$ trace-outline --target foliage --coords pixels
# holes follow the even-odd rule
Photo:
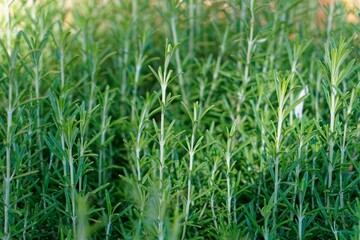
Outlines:
[[[1,189],[0,237],[4,239],[300,239],[360,239],[359,164],[359,56],[359,24],[346,22],[346,10],[336,0],[334,6],[319,6],[312,0],[289,1],[285,0],[207,1],[194,0],[174,1],[146,0],[89,0],[86,4],[75,1],[6,1],[1,16],[0,51],[0,134],[3,146],[0,150]],[[328,16],[324,23],[315,22],[319,8]]]

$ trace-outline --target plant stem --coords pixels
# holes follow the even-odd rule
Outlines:
[[[184,78],[182,74],[183,72],[182,65],[181,61],[179,48],[176,48],[175,51],[175,59],[177,68],[177,72],[179,75],[179,82],[182,98],[185,104],[188,105],[188,98],[187,94],[185,90],[185,83]],[[177,18],[175,14],[171,17],[170,21],[170,25],[173,38],[175,46],[177,43],[178,45],[178,39],[176,27],[176,20]]]
[[[132,0],[132,9],[131,13],[132,21],[132,27],[133,31],[132,34],[135,39],[137,38],[138,21],[138,0]]]
[[[333,20],[334,13],[335,7],[335,0],[330,0],[329,7],[330,7],[328,17],[326,33],[327,34],[326,47],[329,47],[331,39],[331,32]]]
[[[160,125],[159,148],[159,202],[158,225],[158,235],[159,233],[158,239],[163,240],[165,236],[164,235],[164,231],[163,227],[164,223],[163,208],[165,207],[163,201],[164,199],[163,178],[165,166],[165,155],[166,157],[165,149],[166,139],[165,132],[165,120],[166,100],[167,94],[166,92],[168,84],[167,80],[169,79],[170,75],[168,71],[168,65],[170,61],[170,55],[165,56],[165,60],[164,69],[160,76],[157,76],[160,78],[161,92],[161,110]],[[166,46],[167,55],[169,50],[170,46]]]
[[[239,29],[239,34],[242,38],[244,33],[245,27],[244,21],[245,23],[246,15],[246,3],[245,1],[241,1],[239,2],[240,6],[240,12]],[[237,68],[239,72],[242,72],[243,65],[241,61],[239,60],[237,62]],[[243,45],[244,42],[243,41],[239,41],[239,46],[238,44],[239,49],[245,48]],[[237,55],[238,59],[243,59],[242,58],[242,52],[238,50]],[[250,23],[251,25],[251,22]]]
[[[64,62],[65,56],[65,52],[63,44],[61,44],[60,53],[60,71],[61,81],[60,92],[62,93],[64,89],[65,85],[65,66]]]
[[[138,183],[141,183],[142,179],[141,170],[141,166],[140,162],[141,158],[140,152],[142,148],[141,144],[143,133],[144,128],[146,127],[148,115],[148,106],[146,103],[142,111],[138,127],[137,135],[136,139],[135,148],[136,164],[137,176]]]
[[[237,120],[238,124],[241,124],[240,114],[241,106],[244,100],[245,96],[246,87],[250,80],[250,66],[251,60],[254,41],[254,29],[255,23],[254,0],[250,0],[249,4],[250,16],[250,23],[249,36],[247,40],[246,62],[245,65],[243,78],[242,85],[242,91],[240,88],[237,94],[238,100],[237,107],[236,105]]]
[[[166,91],[167,85],[165,84],[164,83],[161,87],[162,96],[161,101],[161,110],[160,131],[160,139],[159,143],[160,151],[160,155],[159,176],[159,189],[160,193],[159,202],[160,200],[159,207],[159,213],[158,218],[159,222],[158,225],[159,235],[158,239],[161,240],[165,239],[164,238],[163,221],[162,211],[163,205],[163,171],[165,167],[165,115],[166,95]]]
[[[304,216],[302,215],[303,213],[303,204],[301,198],[302,200],[302,194],[304,193],[300,192],[299,193],[299,198],[300,202],[299,207],[298,224],[298,234],[299,240],[300,240],[304,239],[303,232],[303,222]]]
[[[296,199],[298,192],[297,193],[298,184],[300,176],[301,168],[301,163],[300,163],[296,166],[295,173],[295,181],[294,190],[293,207],[295,208]],[[302,136],[299,136],[298,149],[298,159],[300,159],[302,154],[302,147],[303,145]],[[298,193],[301,194],[301,193],[302,192]]]
[[[275,82],[278,102],[277,117],[278,123],[277,121],[277,126],[275,142],[275,147],[274,166],[275,170],[274,179],[274,200],[273,205],[274,203],[273,212],[273,229],[276,229],[276,221],[277,217],[276,215],[277,211],[278,199],[278,191],[280,183],[280,177],[281,173],[279,167],[281,157],[281,153],[282,131],[282,127],[284,119],[285,107],[285,102],[288,97],[286,93],[289,83],[290,75],[289,79],[284,80],[278,78],[277,73],[275,76]]]
[[[247,41],[248,44],[246,56],[246,63],[244,71],[243,82],[244,85],[246,86],[250,80],[250,68],[251,58],[254,41],[254,29],[255,21],[254,4],[254,0],[250,0],[250,30],[249,37]]]
[[[195,151],[195,138],[197,127],[197,121],[196,117],[197,113],[197,111],[198,110],[194,110],[194,120],[192,130],[191,138],[189,148],[189,163],[188,180],[187,193],[187,197],[185,215],[185,223],[183,229],[182,239],[184,240],[186,235],[186,226],[189,216],[190,207],[191,201],[191,196],[192,184],[191,180],[192,176],[193,166]],[[195,108],[196,109],[196,105]]]
[[[10,239],[9,213],[10,207],[10,196],[12,176],[11,175],[11,145],[13,140],[11,131],[12,127],[12,119],[13,109],[14,111],[12,104],[12,79],[13,78],[9,77],[8,92],[8,100],[7,117],[6,140],[6,144],[5,148],[6,154],[6,175],[4,181],[5,181],[4,188],[5,195],[4,198],[4,235],[5,233],[4,239],[6,240]]]
[[[266,162],[266,156],[265,158],[266,151],[265,153],[266,147],[266,132],[265,128],[261,125],[260,124],[261,131],[260,129],[261,135],[261,139],[260,156],[260,163],[259,176],[259,180],[257,194],[257,200],[256,202],[258,206],[260,204],[261,192],[263,189],[263,185],[266,181],[266,176],[264,167]],[[264,108],[264,114],[260,117],[262,118],[261,121],[265,123],[267,120],[265,116],[268,116],[268,105],[266,104]]]
[[[99,153],[98,174],[98,186],[102,186],[105,177],[105,170],[103,166],[103,162],[105,159],[106,153],[105,149],[106,135],[106,131],[108,120],[109,100],[109,87],[107,84],[103,98],[102,116],[101,119],[101,131],[100,142],[101,148]]]
[[[231,183],[231,150],[232,140],[230,136],[229,137],[227,140],[226,152],[225,156],[226,160],[226,173],[227,191],[227,205],[226,203],[228,214],[228,224],[231,224],[232,218],[231,203],[232,199],[232,195],[231,190],[232,192]]]
[[[94,64],[92,67],[90,75],[90,82],[91,86],[89,100],[88,112],[90,113],[92,111],[94,104],[95,106],[95,101],[94,97],[96,85],[95,78],[97,64],[96,63],[97,60],[93,59],[95,63]]]
[[[130,42],[129,37],[129,33],[127,33],[125,37],[124,50],[122,50],[122,47],[119,43],[119,51],[122,52],[122,56],[120,56],[118,57],[118,61],[120,66],[121,72],[121,100],[122,104],[126,105],[127,91],[127,84],[128,82],[127,69],[129,58],[129,48]],[[122,111],[122,115],[125,115],[125,111],[123,109]]]
[[[197,1],[195,0],[190,0],[189,3],[189,58],[192,59],[194,58],[195,49],[194,48],[194,44],[195,20],[194,10],[195,8],[194,1]]]
[[[343,129],[343,134],[342,143],[340,147],[340,154],[341,152],[340,161],[340,168],[339,179],[340,205],[340,209],[342,209],[345,207],[344,198],[343,178],[343,166],[345,162],[346,158],[346,148],[347,142],[348,122],[349,124],[348,119],[351,114],[353,108],[353,104],[355,99],[355,91],[353,91],[352,90],[349,104],[347,108],[344,112],[344,117],[345,121]]]
[[[5,150],[6,152],[6,175],[4,181],[5,181],[4,188],[4,194],[5,192],[4,201],[4,240],[10,239],[9,213],[10,207],[10,202],[11,180],[11,152],[12,134],[11,136],[12,118],[13,109],[12,102],[12,76],[8,76],[9,83],[8,88],[8,102],[7,115],[6,138]],[[11,55],[11,31],[10,12],[9,8],[10,4],[8,0],[6,0],[5,3],[6,30],[7,50],[8,54]],[[12,70],[11,67],[9,73],[11,74]]]
[[[140,79],[140,75],[142,67],[143,64],[146,57],[144,57],[144,53],[146,45],[146,41],[145,36],[143,40],[139,45],[139,50],[137,58],[136,57],[135,72],[134,83],[133,90],[132,95],[133,93],[132,99],[131,110],[131,120],[133,121],[135,117],[136,107],[137,109],[136,103],[138,86]]]
[[[72,147],[70,144],[68,147],[68,157],[70,172],[70,181],[71,197],[72,213],[71,220],[72,218],[73,234],[73,238],[76,239],[77,237],[77,231],[76,233],[77,227],[76,229],[77,223],[76,205],[75,190],[75,180],[74,167],[72,151]]]
[[[11,24],[10,9],[10,5],[11,1],[9,0],[5,0],[4,13],[6,21],[6,44],[7,52],[10,56],[11,52]]]
[[[40,97],[40,85],[39,66],[37,60],[35,63],[35,70],[34,68],[35,76],[34,80],[35,88],[35,96],[37,100],[36,101],[36,116],[37,140],[37,144],[40,150],[41,148],[42,150],[42,140],[40,132],[41,126],[41,117],[40,110],[41,106],[40,100],[38,100]],[[42,151],[41,151],[39,156],[41,164],[41,169],[44,170],[44,166],[43,157]]]
[[[14,138],[13,133],[13,114],[14,110],[13,99],[13,83],[15,79],[16,57],[18,53],[18,47],[19,46],[15,45],[14,51],[8,54],[9,60],[9,67],[7,75],[8,81],[8,98],[7,96],[8,105],[6,110],[7,114],[6,129],[5,152],[6,152],[6,164],[5,168],[6,170],[4,178],[3,190],[4,192],[4,240],[9,240],[11,236],[10,221],[10,211],[11,205],[10,203],[11,185],[15,172],[11,173],[12,172],[11,165],[11,160],[12,156],[11,151],[11,147],[13,143]],[[6,0],[6,6],[10,3]],[[5,12],[6,15],[9,16],[9,12]],[[5,11],[9,11],[8,6]],[[10,20],[8,20],[8,24],[10,25]],[[11,60],[15,57],[14,61]],[[8,47],[12,47],[9,44]],[[9,25],[8,28],[11,26]]]
[[[218,229],[217,216],[216,217],[215,206],[215,185],[215,175],[218,169],[218,165],[219,161],[217,158],[215,158],[213,167],[211,173],[210,188],[211,186],[211,197],[210,201],[212,216],[214,223],[215,228]]]
[[[328,189],[326,201],[327,203],[327,210],[329,213],[330,209],[330,192],[332,185],[332,175],[334,168],[334,147],[335,143],[334,138],[336,136],[333,136],[335,125],[336,109],[336,105],[338,101],[338,99],[336,95],[336,90],[332,85],[330,88],[330,120],[329,133],[328,138],[329,138],[328,142],[329,146],[328,161],[328,178],[327,187]],[[331,83],[334,84],[334,79],[331,79]]]
[[[228,28],[226,28],[219,51],[212,77],[212,81],[210,89],[204,106],[205,108],[209,106],[214,91],[215,91],[219,84],[218,77],[219,77],[221,62],[222,62],[222,58],[225,52],[228,34]]]

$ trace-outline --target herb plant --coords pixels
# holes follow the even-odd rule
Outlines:
[[[68,0],[56,1],[34,0],[4,0],[0,17],[0,134],[2,141],[0,151],[1,186],[0,191],[0,238],[5,239],[306,239],[360,239],[359,162],[359,47],[359,19],[348,22],[348,15],[358,11],[339,1],[333,0],[326,5],[310,0],[246,0],[240,1],[162,0]]]

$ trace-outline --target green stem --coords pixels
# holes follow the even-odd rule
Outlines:
[[[76,233],[77,227],[76,229],[77,223],[76,225],[77,219],[76,209],[75,188],[75,179],[74,168],[72,150],[72,146],[68,146],[68,157],[70,172],[70,182],[71,196],[72,214],[71,216],[73,229],[73,238],[76,239],[77,239],[77,231]]]
[[[194,35],[195,29],[194,31],[195,25],[195,21],[194,8],[195,10],[194,0],[190,0],[189,7],[189,58],[192,59],[194,58],[194,52],[195,54],[194,47]]]
[[[255,19],[254,4],[254,0],[250,0],[250,7],[249,5],[250,13],[250,23],[249,36],[247,40],[246,60],[245,64],[244,73],[242,81],[242,85],[239,89],[237,94],[238,100],[237,98],[238,101],[236,105],[237,121],[239,125],[241,124],[240,113],[241,107],[244,100],[244,94],[246,90],[247,84],[249,83],[250,79],[250,66],[251,60],[254,41],[254,33]]]
[[[226,173],[227,191],[227,205],[226,203],[228,214],[228,224],[231,224],[232,218],[231,204],[232,200],[232,195],[231,190],[232,192],[231,185],[231,155],[230,150],[232,142],[232,140],[230,136],[227,141],[226,154],[225,159],[226,157]]]
[[[121,72],[121,101],[123,105],[126,105],[127,97],[128,96],[127,91],[127,86],[128,80],[127,69],[129,58],[129,51],[130,49],[129,44],[130,46],[129,34],[126,34],[124,46],[119,45],[119,52],[122,52],[122,56],[123,57],[119,56],[118,61],[120,66]],[[123,107],[121,111],[123,116],[126,114]]]
[[[329,7],[330,7],[327,22],[327,29],[326,34],[327,32],[327,37],[326,46],[328,47],[330,43],[331,37],[331,32],[333,20],[333,18],[335,7],[335,0],[330,0]]]
[[[11,26],[10,9],[10,5],[11,1],[9,0],[5,0],[4,12],[6,21],[6,40],[7,46],[6,44],[7,51],[10,56],[11,53]]]
[[[105,177],[104,176],[105,170],[103,167],[103,162],[105,159],[106,154],[105,150],[106,132],[106,126],[108,119],[109,98],[109,86],[106,86],[106,90],[105,90],[103,106],[102,110],[101,129],[100,143],[101,147],[99,154],[98,173],[98,186],[102,186]]]
[[[278,197],[278,190],[280,182],[279,178],[280,174],[279,163],[280,165],[280,149],[282,138],[282,125],[284,120],[283,116],[284,102],[285,93],[280,93],[280,94],[278,101],[279,101],[278,112],[277,134],[275,141],[276,148],[275,149],[275,159],[274,166],[275,170],[274,183],[274,198],[273,219],[273,227],[275,230],[276,226],[276,221],[277,217],[276,215],[277,211]],[[280,82],[280,88],[279,92],[283,91],[282,87]]]
[[[5,150],[6,152],[6,175],[4,181],[5,181],[4,188],[5,195],[4,198],[4,239],[6,240],[10,239],[10,228],[9,221],[10,215],[9,217],[10,203],[11,181],[12,181],[11,170],[11,150],[12,136],[11,132],[12,124],[12,115],[13,111],[12,100],[12,85],[11,80],[9,77],[8,94],[8,100],[7,119],[6,142]]]
[[[40,100],[38,100],[40,97],[40,77],[38,61],[36,59],[35,61],[35,67],[34,71],[35,75],[34,81],[35,89],[36,105],[36,119],[37,141],[37,145],[39,149],[42,149],[42,140],[40,132],[41,128],[41,116],[40,111],[41,105]],[[40,156],[39,155],[41,165],[41,169],[44,170],[44,166],[43,157],[42,151],[39,152]]]
[[[212,218],[213,218],[215,229],[218,229],[217,216],[216,217],[215,206],[215,175],[217,170],[218,164],[218,163],[217,159],[215,159],[213,168],[211,172],[211,177],[210,186],[212,190],[210,203],[211,205]]]
[[[161,111],[160,130],[159,149],[160,147],[159,160],[160,158],[159,173],[159,205],[158,224],[158,228],[159,234],[158,238],[159,240],[163,240],[165,236],[164,235],[164,231],[163,227],[164,223],[163,214],[163,209],[164,205],[163,200],[164,195],[163,182],[163,177],[164,173],[163,173],[165,166],[165,114],[166,98],[166,94],[167,84],[162,82],[161,87],[162,96],[161,101]],[[163,79],[167,79],[167,70],[165,66]]]
[[[195,152],[195,137],[197,125],[196,127],[196,122],[195,121],[193,124],[193,126],[191,138],[189,153],[189,166],[188,179],[187,198],[185,214],[185,223],[183,229],[182,239],[184,240],[186,235],[186,229],[187,223],[189,216],[191,200],[191,194],[192,184],[191,179],[192,175],[194,158]]]
[[[176,48],[175,51],[175,59],[177,68],[177,72],[179,75],[179,82],[182,98],[185,104],[188,105],[188,98],[187,94],[185,90],[185,83],[184,78],[182,74],[183,72],[182,65],[181,61],[179,48]],[[175,15],[171,17],[170,22],[171,30],[175,46],[177,43],[178,45],[178,38],[176,28],[176,17]]]

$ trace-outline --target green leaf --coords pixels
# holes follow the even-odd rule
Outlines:
[[[299,98],[295,101],[288,107],[285,109],[283,117],[286,118],[289,114],[289,113],[293,111],[295,107],[305,100],[305,97],[306,99],[309,95],[310,94],[305,94],[305,95]]]
[[[14,176],[13,179],[17,179],[25,177],[31,175],[35,174],[39,172],[38,170],[32,170],[34,171],[30,171],[25,173],[19,174]]]
[[[107,188],[110,184],[111,183],[106,183],[98,187],[92,191],[87,193],[84,198],[86,201],[90,196],[91,195],[95,195],[97,192],[102,191],[102,190]]]

